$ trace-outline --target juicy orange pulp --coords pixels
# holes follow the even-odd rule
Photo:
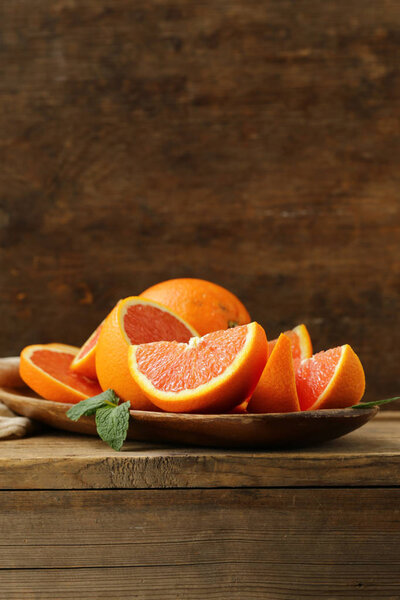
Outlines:
[[[30,357],[32,362],[38,367],[62,383],[80,391],[88,396],[94,395],[98,393],[99,387],[97,383],[70,370],[70,366],[74,356],[68,353],[56,352],[44,349],[34,351]]]
[[[267,342],[264,330],[256,322],[251,324],[208,334],[201,338],[192,338],[188,344],[173,342],[157,342],[149,344],[131,346],[129,350],[129,367],[134,380],[148,399],[161,409],[173,412],[215,412],[232,409],[252,394],[267,360]]]
[[[97,382],[77,373],[71,372],[70,367],[73,359],[76,355],[78,349],[61,344],[40,345],[28,346],[21,352],[20,363],[20,373],[22,378],[28,386],[44,398],[48,400],[70,403],[76,403],[84,399],[101,393],[101,389]]]
[[[296,385],[301,407],[301,410],[306,410],[311,407],[327,386],[334,374],[337,365],[342,353],[342,347],[337,347],[323,352],[319,352],[299,365],[296,374]]]
[[[131,344],[143,344],[161,340],[175,340],[179,342],[186,342],[196,333],[192,330],[189,330],[187,324],[178,320],[175,315],[160,309],[159,307],[143,303],[144,298],[140,304],[127,305],[122,314],[124,330]]]
[[[211,343],[207,336],[200,338],[191,338],[188,345],[176,342],[151,344],[147,344],[139,348],[136,353],[137,366],[141,373],[150,381],[153,386],[159,390],[171,392],[177,392],[187,389],[193,389],[212,380],[223,372],[233,361],[243,347],[246,340],[247,332],[247,327],[237,327],[228,331],[228,335],[223,331],[213,333]],[[229,344],[225,341],[229,337]]]

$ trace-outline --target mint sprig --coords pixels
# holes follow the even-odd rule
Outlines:
[[[88,416],[95,415],[96,428],[100,438],[108,444],[115,450],[120,450],[126,438],[129,424],[129,413],[130,403],[129,401],[119,404],[120,399],[111,388],[98,395],[84,400],[69,409],[66,414],[73,421],[77,421],[83,416]]]
[[[110,445],[114,450],[119,451],[121,448],[126,438],[129,421],[129,411],[130,403],[129,401],[116,406],[103,406],[97,409],[95,419],[97,431],[101,439]]]
[[[370,408],[372,407],[390,403],[397,400],[400,400],[400,397],[394,397],[392,398],[379,400],[375,401],[367,402],[360,403],[351,407],[351,408],[358,409]]]

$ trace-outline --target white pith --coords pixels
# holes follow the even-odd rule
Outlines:
[[[202,338],[197,337],[193,337],[191,338],[190,338],[188,343],[187,344],[188,348],[190,348],[198,346],[199,342],[199,340]]]
[[[164,391],[156,388],[148,378],[139,371],[136,359],[136,350],[139,346],[132,345],[129,350],[129,359],[130,369],[134,371],[136,376],[140,381],[145,392],[147,391],[150,395],[155,393],[161,399],[171,399],[172,396],[178,399],[184,399],[193,397],[193,394],[201,395],[202,391],[208,389],[212,386],[214,388],[221,384],[230,377],[232,373],[236,371],[237,365],[242,362],[243,357],[248,351],[248,347],[255,335],[256,329],[256,323],[252,323],[246,326],[248,328],[245,340],[242,348],[229,366],[219,375],[209,381],[194,388],[186,389],[177,392],[171,391]],[[186,346],[195,346],[199,344],[202,338],[191,338]]]

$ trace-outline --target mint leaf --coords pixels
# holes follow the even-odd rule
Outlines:
[[[352,408],[359,409],[368,408],[385,404],[390,403],[397,400],[400,400],[400,397],[395,397],[393,398],[380,400],[368,402],[360,403],[351,407]]]
[[[95,416],[97,431],[101,439],[107,443],[115,450],[119,451],[121,448],[126,438],[129,422],[129,414],[130,402],[128,401],[116,406],[102,406],[96,409],[96,418]]]
[[[112,389],[109,389],[104,392],[91,398],[88,398],[78,403],[69,409],[66,414],[71,420],[76,421],[83,416],[89,416],[94,414],[99,407],[110,405],[117,406],[119,402],[119,398]]]
[[[95,414],[95,419],[97,431],[101,439],[107,443],[114,449],[119,451],[125,441],[129,424],[129,415],[130,401],[120,404],[120,399],[111,388],[96,396],[83,400],[69,409],[66,414],[71,420],[76,421],[83,416],[90,416]]]

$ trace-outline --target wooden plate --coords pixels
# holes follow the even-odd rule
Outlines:
[[[215,447],[236,448],[283,448],[307,446],[340,437],[360,427],[370,420],[378,411],[378,407],[368,409],[341,409],[323,410],[295,413],[258,414],[206,415],[180,414],[131,410],[131,422],[127,437],[132,440]],[[0,400],[16,413],[31,418],[62,430],[93,435],[97,435],[93,417],[85,417],[76,422],[71,421],[65,414],[71,405],[44,400],[38,396],[23,384],[18,375],[18,358],[0,359]]]

